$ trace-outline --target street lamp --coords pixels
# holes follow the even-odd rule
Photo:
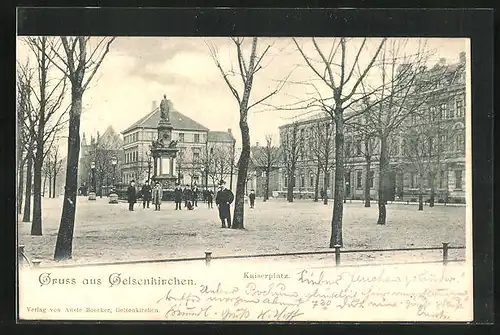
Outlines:
[[[109,195],[109,203],[112,204],[117,204],[118,202],[118,196],[115,191],[116,170],[117,159],[116,156],[113,156],[111,159],[111,163],[113,167],[113,171],[112,184],[111,192]]]
[[[90,165],[91,169],[91,190],[89,193],[88,201],[89,200],[96,200],[96,194],[95,175],[95,163],[93,160]]]
[[[149,183],[151,176],[152,162],[152,158],[153,157],[149,156],[148,161],[148,181]]]

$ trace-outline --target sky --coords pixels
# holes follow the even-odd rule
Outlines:
[[[102,133],[109,126],[120,132],[151,111],[154,100],[158,105],[165,93],[177,110],[212,130],[223,130],[232,129],[238,143],[241,143],[239,128],[239,111],[237,102],[229,89],[210,54],[208,45],[215,46],[222,67],[226,70],[238,69],[235,45],[228,37],[117,37],[111,46],[108,54],[83,97],[83,112],[81,122],[81,133],[86,132],[87,139],[98,131]],[[256,74],[250,98],[251,103],[260,100],[281,85],[287,79],[281,90],[264,104],[251,108],[248,119],[252,144],[265,142],[265,134],[272,134],[277,143],[279,126],[291,122],[295,116],[303,116],[303,112],[283,110],[275,108],[309,98],[314,92],[305,82],[317,82],[317,76],[306,65],[291,38],[259,38],[257,51],[260,55],[270,45],[262,63],[263,69]],[[429,62],[434,64],[440,58],[446,58],[449,63],[458,61],[459,53],[466,50],[466,39],[434,38],[425,40],[427,48],[434,52]],[[310,38],[301,38],[296,40],[315,66],[319,59]],[[368,39],[360,59],[360,65],[366,64],[374,53],[381,39]],[[347,63],[355,58],[361,39],[351,39],[348,44]],[[22,61],[31,55],[19,38],[17,60]],[[320,38],[318,44],[325,53],[329,52],[333,38]],[[406,53],[411,55],[418,47],[420,39],[410,39],[406,46]],[[248,59],[252,38],[245,38],[243,51]],[[241,79],[236,76],[228,76],[241,93]],[[327,91],[327,87],[319,83],[322,93]]]

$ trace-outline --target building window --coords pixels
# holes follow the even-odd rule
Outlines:
[[[462,170],[455,170],[455,189],[457,190],[461,190],[462,188]]]
[[[369,173],[368,183],[369,187],[369,188],[373,188],[374,186],[374,172],[372,169]]]
[[[465,141],[464,134],[457,134],[456,139],[456,151],[464,151],[465,143]]]
[[[416,174],[412,172],[410,174],[410,188],[415,188],[416,182]]]
[[[463,117],[465,113],[464,105],[462,96],[456,102],[456,117]]]
[[[440,137],[439,148],[440,152],[445,152],[447,149],[447,142],[448,140],[446,135],[440,135]]]
[[[444,103],[440,105],[440,118],[443,119],[447,117],[446,112],[447,114],[447,105],[448,104]]]
[[[193,158],[194,162],[198,162],[200,158],[200,153],[196,152],[193,153]]]
[[[453,119],[455,116],[455,114],[453,108],[450,108],[448,112],[447,118],[449,119]]]
[[[439,188],[443,188],[445,177],[445,171],[441,170],[443,171],[440,171],[439,186]]]
[[[362,171],[357,171],[356,180],[356,185],[357,189],[362,189]]]
[[[287,176],[284,176],[284,186],[287,187],[288,187],[288,180]]]
[[[301,175],[301,187],[305,187],[305,179],[304,175]]]
[[[182,142],[184,142],[185,138],[184,140],[184,133],[179,133],[179,140],[177,141]]]
[[[199,143],[200,141],[200,135],[198,134],[194,134],[194,141],[195,143]]]
[[[429,109],[431,118],[434,119],[436,116],[437,115],[436,111],[436,107],[435,106],[431,106],[433,107],[429,107],[431,108]]]
[[[314,176],[312,173],[310,176],[310,186],[313,187],[314,185]]]

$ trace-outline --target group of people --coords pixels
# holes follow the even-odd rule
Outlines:
[[[234,196],[233,192],[225,187],[225,183],[222,179],[219,183],[219,187],[215,198],[215,202],[218,208],[220,221],[221,220],[222,228],[231,228],[231,219],[230,206],[234,200]],[[175,210],[182,210],[182,202],[184,202],[184,207],[190,210],[197,206],[199,191],[196,185],[191,186],[187,185],[183,189],[177,183],[174,193],[174,200],[176,205]],[[155,205],[155,210],[159,211],[163,195],[163,187],[157,180],[152,187],[147,180],[141,190],[143,204],[143,208],[149,208],[150,202]],[[134,211],[134,205],[137,201],[137,195],[135,181],[132,180],[127,190],[127,195],[130,211]],[[203,192],[203,200],[207,202],[208,208],[213,208],[214,191],[206,189]],[[252,189],[249,197],[251,208],[254,208],[255,194]]]

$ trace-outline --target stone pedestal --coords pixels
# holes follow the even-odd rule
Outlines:
[[[109,203],[112,204],[117,204],[118,202],[118,195],[115,193],[111,193],[109,196]]]
[[[96,193],[94,192],[89,192],[88,200],[96,200]]]
[[[176,146],[176,141],[172,141],[172,131],[173,127],[170,122],[162,119],[158,125],[158,141],[153,142],[151,153],[154,160],[154,171],[152,179],[153,182],[160,182],[164,188],[169,189],[175,188],[175,183],[177,179],[176,157],[179,150]]]

